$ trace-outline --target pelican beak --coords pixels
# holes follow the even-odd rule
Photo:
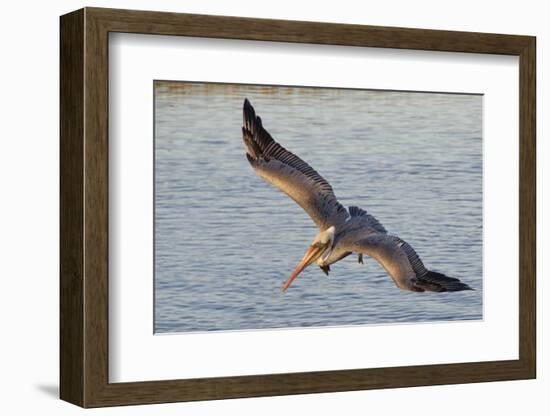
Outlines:
[[[300,262],[285,282],[282,287],[282,291],[285,292],[291,284],[296,277],[308,266],[316,260],[322,253],[326,246],[312,245],[306,252],[304,256]]]

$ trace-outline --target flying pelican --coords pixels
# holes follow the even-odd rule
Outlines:
[[[257,116],[251,103],[245,98],[243,110],[243,123],[242,132],[248,161],[258,175],[284,192],[306,211],[320,230],[319,234],[314,238],[302,259],[282,286],[283,292],[287,290],[296,277],[307,267],[315,262],[328,276],[330,265],[354,253],[358,253],[358,262],[363,263],[362,254],[370,256],[380,263],[400,289],[417,292],[431,291],[438,292],[472,290],[468,285],[455,278],[426,269],[419,257],[410,245],[397,236],[389,235],[383,225],[373,216],[360,208],[351,205],[347,211],[338,201],[330,184],[316,171],[304,161],[277,143],[263,127],[261,118]]]

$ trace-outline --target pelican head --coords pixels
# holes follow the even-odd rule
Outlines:
[[[283,285],[282,288],[283,292],[286,291],[296,277],[308,266],[317,261],[318,264],[322,265],[331,254],[333,247],[335,231],[335,227],[332,226],[327,229],[319,233],[314,239],[300,262]]]

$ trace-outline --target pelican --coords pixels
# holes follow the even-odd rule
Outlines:
[[[353,253],[357,253],[359,263],[363,263],[363,255],[370,256],[381,264],[399,289],[417,292],[448,292],[472,290],[469,286],[458,279],[427,269],[413,248],[398,236],[390,235],[379,221],[365,210],[351,205],[347,210],[338,201],[331,186],[320,174],[304,161],[277,143],[263,126],[261,118],[257,115],[249,100],[245,99],[243,109],[243,121],[242,132],[247,158],[255,173],[288,195],[309,215],[320,231],[311,243],[304,256],[281,287],[284,293],[300,273],[315,262],[327,276],[331,265]]]

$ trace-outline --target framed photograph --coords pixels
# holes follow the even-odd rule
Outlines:
[[[535,172],[535,38],[528,36],[459,32],[92,8],[84,8],[61,17],[61,138],[60,398],[83,407],[92,407],[526,379],[536,377]]]

